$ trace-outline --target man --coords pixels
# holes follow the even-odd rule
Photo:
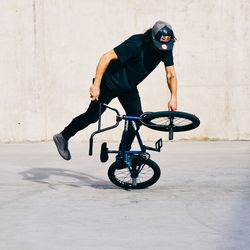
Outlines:
[[[70,151],[68,149],[68,140],[78,132],[88,126],[88,125],[97,121],[99,116],[99,105],[97,101],[108,104],[113,99],[117,97],[124,109],[127,115],[139,116],[143,113],[139,94],[136,86],[143,81],[156,67],[162,61],[165,66],[168,85],[171,95],[168,105],[169,111],[175,111],[177,108],[177,81],[174,67],[172,49],[176,39],[173,32],[172,26],[163,21],[157,21],[154,26],[143,34],[133,35],[124,42],[102,56],[97,66],[94,82],[89,91],[91,102],[86,112],[73,119],[71,122],[61,133],[54,135],[53,139],[57,147],[59,153],[66,161],[71,159]],[[129,129],[127,147],[129,150],[134,138],[134,134],[132,126]]]

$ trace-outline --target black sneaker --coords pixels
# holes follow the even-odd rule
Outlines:
[[[71,155],[69,150],[68,149],[68,141],[66,141],[61,133],[59,134],[57,134],[53,136],[53,139],[56,145],[58,151],[62,158],[66,160],[70,160],[71,159]]]

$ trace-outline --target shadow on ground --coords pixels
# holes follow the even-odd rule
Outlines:
[[[42,183],[48,185],[49,188],[56,189],[56,186],[61,185],[63,185],[78,188],[85,186],[87,186],[98,189],[116,189],[118,188],[108,181],[101,179],[91,175],[70,170],[55,168],[33,168],[23,172],[18,173],[23,177],[24,180],[35,182],[38,183]]]

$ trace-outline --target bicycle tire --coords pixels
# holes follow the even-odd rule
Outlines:
[[[144,126],[148,127],[154,130],[169,132],[170,130],[173,132],[179,132],[191,130],[196,128],[200,125],[200,121],[198,117],[192,114],[184,112],[176,111],[175,112],[169,111],[159,111],[161,112],[156,112],[146,113],[142,114],[140,118],[141,122]]]
[[[149,159],[143,161],[144,165],[137,178],[138,183],[134,184],[129,171],[128,167],[124,167],[124,163],[117,161],[112,164],[109,168],[108,172],[108,176],[111,182],[117,186],[123,188],[127,190],[132,189],[143,189],[148,187],[156,183],[160,177],[161,173],[161,171],[158,165],[153,161]],[[148,170],[150,172],[150,176],[145,182],[140,180],[144,177],[141,175],[146,175]]]

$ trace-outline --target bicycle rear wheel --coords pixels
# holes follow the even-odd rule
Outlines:
[[[159,112],[145,113],[141,115],[141,123],[147,127],[148,127],[155,130],[168,132],[172,130],[173,132],[177,132],[186,131],[194,129],[199,126],[200,122],[199,118],[194,115],[185,112],[175,111],[177,112],[167,111],[163,111]]]
[[[138,177],[131,177],[131,173],[127,167],[124,168],[124,161],[123,163],[118,161],[114,162],[110,167],[108,171],[108,176],[111,182],[117,186],[126,189],[141,189],[146,188],[152,185],[157,182],[160,177],[161,173],[159,166],[153,161],[149,159],[145,160],[140,160],[135,163],[135,161],[132,165],[133,171],[135,171],[135,175]]]

